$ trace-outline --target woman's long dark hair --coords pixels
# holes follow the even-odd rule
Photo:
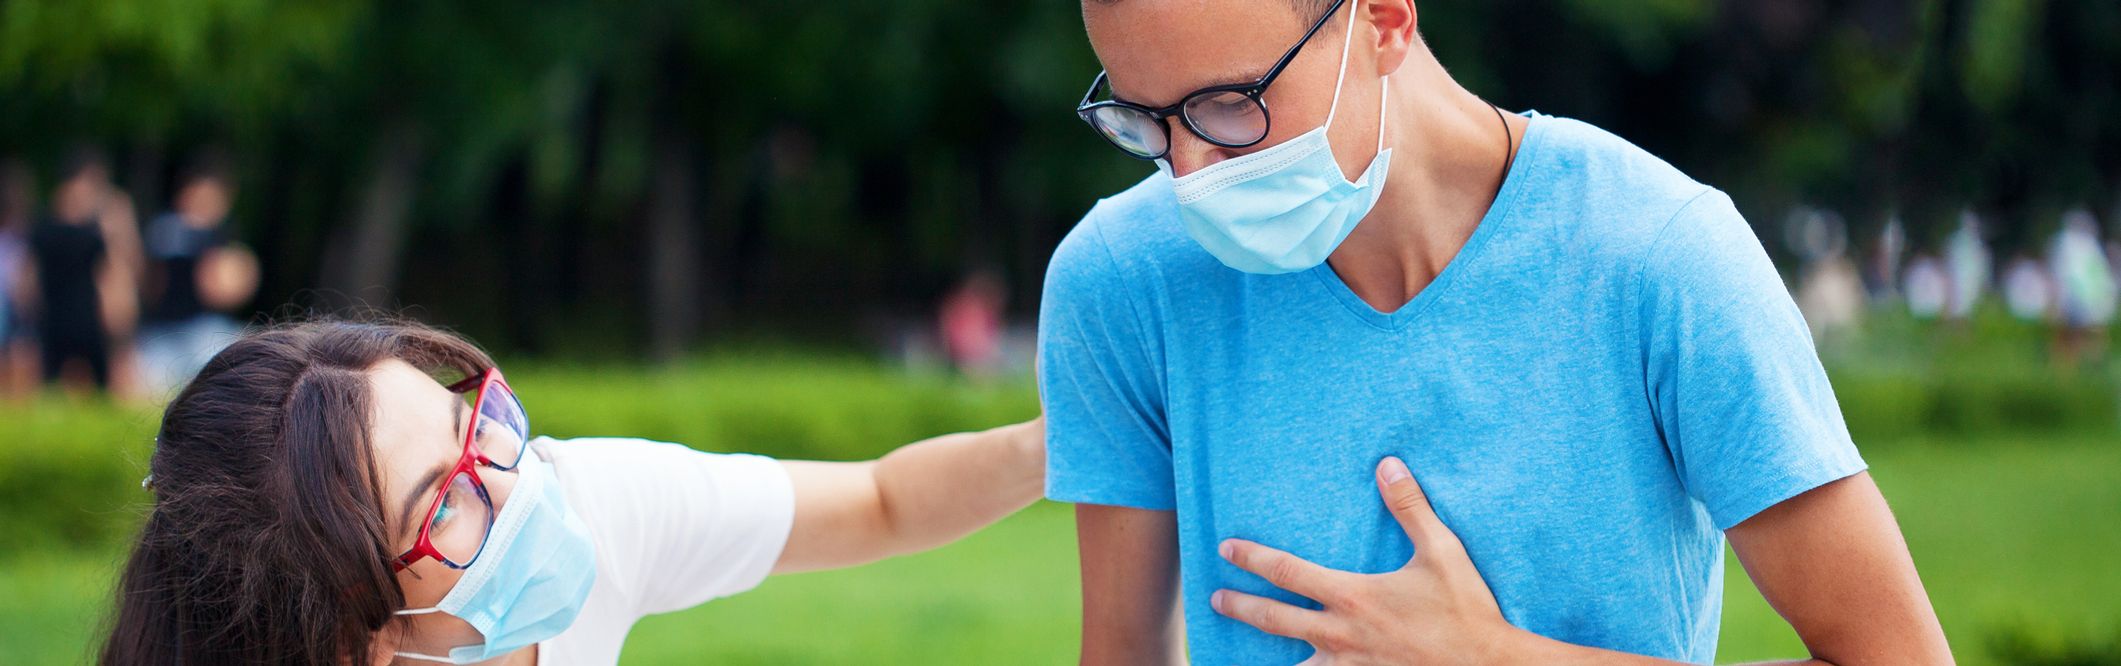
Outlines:
[[[370,440],[373,403],[367,371],[386,359],[400,359],[447,382],[491,367],[489,356],[459,337],[415,324],[316,321],[251,332],[214,357],[166,408],[149,468],[154,503],[118,585],[115,613],[100,662],[107,665],[331,664],[366,663],[373,634],[405,603],[388,561],[392,556],[381,509],[380,479]]]

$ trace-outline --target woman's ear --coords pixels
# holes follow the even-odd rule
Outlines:
[[[367,659],[363,663],[367,666],[387,666],[395,661],[399,646],[406,627],[402,617],[394,617],[381,628],[373,632]]]
[[[1426,48],[1421,45],[1418,31],[1416,10],[1412,0],[1358,0],[1375,32],[1374,46],[1377,50],[1377,75],[1382,76],[1390,75],[1402,66],[1413,48]]]

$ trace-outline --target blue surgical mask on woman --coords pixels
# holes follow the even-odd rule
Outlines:
[[[488,660],[559,635],[572,624],[587,599],[595,578],[595,550],[586,525],[569,507],[552,465],[531,453],[517,470],[519,477],[505,504],[497,514],[483,551],[443,599],[434,608],[398,610],[399,616],[441,612],[466,620],[485,638],[481,644],[454,647],[445,657],[398,651],[397,656],[445,663],[470,664]]]
[[[1228,267],[1249,273],[1276,274],[1306,270],[1321,265],[1376,203],[1386,178],[1391,151],[1383,147],[1383,130],[1386,90],[1381,90],[1377,154],[1356,181],[1347,180],[1333,154],[1327,133],[1336,112],[1355,20],[1351,14],[1329,116],[1322,126],[1271,148],[1219,162],[1172,181],[1183,227],[1200,245]],[[1158,159],[1158,167],[1168,175],[1171,171],[1167,159]]]

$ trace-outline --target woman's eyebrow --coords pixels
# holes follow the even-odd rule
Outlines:
[[[418,526],[409,525],[417,504],[425,495],[427,490],[433,487],[442,475],[449,471],[451,464],[445,463],[436,466],[425,473],[419,482],[413,486],[405,500],[398,521],[402,525],[406,526],[407,533],[417,538]]]
[[[454,460],[436,466],[425,473],[419,482],[412,486],[402,506],[398,523],[410,527],[409,522],[418,503],[429,488],[433,487],[443,474],[447,473],[454,466]],[[461,431],[461,425],[466,404],[456,393],[450,393],[449,397],[451,404],[452,436]],[[414,527],[409,531],[417,539],[418,528]]]

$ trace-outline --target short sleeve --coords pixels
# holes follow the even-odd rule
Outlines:
[[[1039,385],[1048,431],[1047,497],[1057,501],[1167,510],[1175,508],[1171,456],[1165,417],[1160,345],[1144,322],[1149,319],[1138,303],[1143,282],[1123,276],[1096,224],[1097,209],[1062,241],[1048,267],[1041,306],[1038,347]]]
[[[1710,189],[1686,204],[1665,227],[1645,261],[1641,287],[1647,381],[1656,416],[1686,491],[1705,506],[1717,529],[1727,529],[1788,498],[1866,469],[1854,446],[1805,322],[1757,238],[1725,194]]]
[[[600,572],[617,578],[611,582],[633,601],[640,616],[678,610],[754,588],[765,579],[780,556],[792,527],[794,503],[793,485],[784,467],[774,459],[754,455],[705,453],[675,444],[620,438],[587,438],[548,442],[564,488],[598,539]]]

